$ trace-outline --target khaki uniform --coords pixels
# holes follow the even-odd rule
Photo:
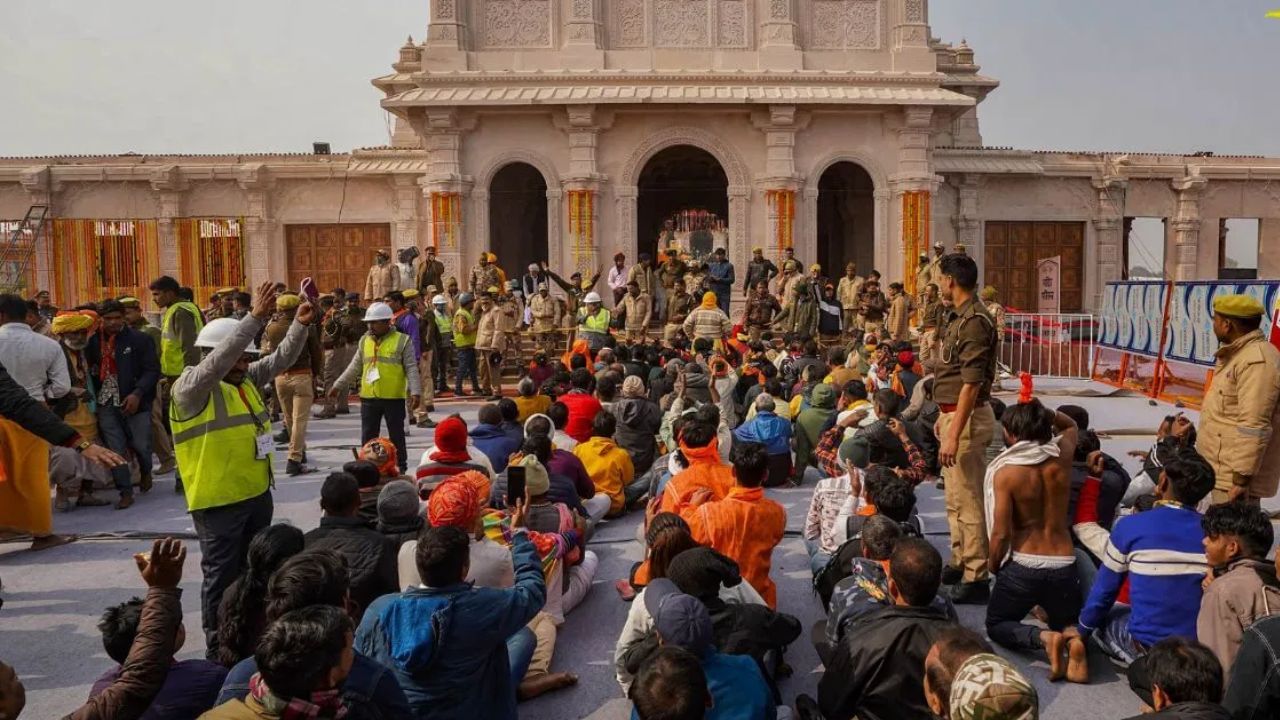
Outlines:
[[[479,384],[485,394],[501,394],[501,364],[493,365],[489,360],[494,353],[503,353],[506,349],[506,335],[503,328],[514,316],[514,310],[507,305],[488,302],[481,307],[477,328],[476,344]],[[455,319],[455,332],[458,323]]]
[[[844,328],[848,331],[855,327],[856,323],[858,296],[865,279],[855,274],[855,278],[841,277],[837,286],[837,297],[842,307],[842,318]]]
[[[912,308],[907,295],[903,292],[894,297],[890,302],[887,323],[887,328],[893,342],[901,342],[909,340],[910,334],[909,321]]]
[[[306,451],[306,432],[314,399],[315,376],[321,372],[321,344],[318,328],[313,326],[308,328],[306,344],[293,364],[274,378],[275,393],[280,403],[284,425],[289,431],[289,444],[288,461],[301,462]],[[264,346],[279,347],[293,322],[294,316],[293,312],[279,315],[264,330]]]
[[[988,542],[983,499],[983,486],[986,467],[985,451],[994,436],[996,421],[989,402],[996,369],[994,324],[978,299],[972,298],[948,314],[934,381],[934,399],[941,407],[938,438],[944,443],[956,418],[955,407],[964,384],[977,384],[979,388],[975,407],[965,427],[960,430],[955,466],[944,468],[945,498],[952,550],[951,566],[962,568],[965,582],[985,581],[988,576]]]
[[[685,320],[696,304],[694,297],[686,292],[678,294],[673,293],[668,296],[666,311],[667,323],[664,327],[664,340],[669,342],[675,338],[677,332],[681,330]]]
[[[486,292],[489,287],[498,287],[501,291],[503,288],[501,278],[497,267],[492,264],[486,264],[484,267],[478,265],[472,269],[470,276],[469,288],[472,293],[477,295]]]
[[[1213,498],[1215,503],[1224,502],[1233,485],[1246,485],[1253,499],[1275,496],[1280,478],[1280,441],[1276,440],[1274,428],[1280,424],[1280,351],[1268,342],[1260,330],[1256,330],[1218,349],[1214,375],[1201,410],[1197,449],[1214,469],[1216,480]]]
[[[329,348],[325,353],[324,365],[322,371],[322,381],[326,396],[322,415],[349,413],[348,395],[341,395],[336,402],[328,399],[327,394],[350,363],[356,352],[359,340],[366,330],[359,313],[348,307],[331,315],[322,325],[322,344]]]
[[[858,317],[864,333],[874,335],[878,334],[885,323],[885,317],[888,303],[883,291],[877,291],[873,293],[864,290],[859,294]]]
[[[651,296],[642,289],[639,295],[633,297],[629,294],[623,298],[621,307],[625,315],[625,324],[626,338],[628,342],[644,342],[647,330],[652,314],[652,303]]]
[[[399,269],[395,263],[388,262],[382,265],[373,264],[368,273],[363,297],[367,302],[382,301],[387,293],[401,289],[399,285],[400,277]]]
[[[652,297],[657,293],[658,281],[657,272],[655,268],[637,263],[630,269],[628,277],[628,283],[635,282],[639,285],[642,296],[646,294]]]
[[[939,299],[929,303],[926,299],[920,316],[920,363],[928,372],[936,356],[938,332],[941,321],[941,314],[943,307]]]

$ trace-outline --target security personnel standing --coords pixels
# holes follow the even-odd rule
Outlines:
[[[481,390],[478,378],[476,345],[478,328],[478,322],[473,310],[475,299],[471,292],[463,292],[457,298],[458,307],[454,314],[452,323],[458,366],[455,384],[455,396],[465,396],[462,387],[465,378],[471,378],[474,395],[481,395]]]
[[[187,504],[200,543],[203,580],[201,593],[202,625],[210,658],[217,649],[218,608],[224,591],[242,571],[252,536],[272,521],[273,503],[270,488],[273,480],[272,455],[274,448],[268,412],[257,387],[271,383],[275,376],[295,362],[308,341],[308,329],[316,316],[312,303],[303,304],[275,353],[254,361],[259,352],[253,342],[275,310],[276,292],[271,282],[261,285],[252,313],[241,320],[219,318],[204,326],[194,344],[204,355],[197,365],[185,368],[173,384],[169,415]]]
[[[957,603],[984,603],[989,599],[988,538],[985,523],[983,483],[986,469],[985,451],[994,436],[996,421],[989,402],[996,369],[996,333],[993,320],[976,295],[978,272],[974,259],[958,254],[948,254],[940,262],[942,296],[950,300],[952,308],[947,311],[934,382],[934,399],[942,411],[935,430],[940,441],[939,460],[944,469],[945,497],[952,550],[949,566],[943,572],[943,582],[952,586],[951,599]]]
[[[1214,374],[1201,411],[1197,449],[1213,467],[1215,473],[1214,504],[1244,499],[1255,504],[1275,495],[1280,478],[1280,444],[1275,429],[1280,423],[1280,350],[1270,343],[1265,332],[1266,310],[1257,299],[1243,294],[1217,297],[1213,305],[1213,331],[1221,346],[1217,351]]]
[[[415,349],[409,336],[395,330],[392,325],[394,313],[385,302],[373,302],[363,317],[369,331],[359,341],[357,353],[330,393],[344,393],[358,377],[360,384],[362,445],[378,437],[385,417],[388,434],[397,451],[397,462],[401,475],[406,472],[408,459],[405,438],[406,413],[416,410],[421,400],[421,384]]]
[[[324,349],[323,383],[322,388],[325,396],[323,400],[324,406],[321,412],[316,415],[316,419],[330,419],[339,414],[339,407],[343,415],[348,412],[346,397],[333,401],[327,396],[337,379],[350,362],[354,349],[354,344],[349,342],[344,321],[348,313],[346,292],[339,288],[332,293],[333,302],[332,307],[325,315],[322,322],[321,342]]]
[[[453,319],[452,315],[448,310],[448,299],[442,294],[436,294],[432,299],[432,309],[428,318],[437,329],[438,341],[433,358],[434,362],[431,371],[431,379],[435,387],[435,394],[442,395],[447,392],[448,388],[447,376],[450,358],[453,354],[454,346]]]
[[[162,276],[151,283],[149,287],[154,303],[163,309],[161,321],[160,359],[161,379],[158,385],[158,397],[162,407],[167,408],[172,396],[171,390],[174,382],[186,367],[194,366],[201,361],[201,353],[196,344],[197,337],[205,325],[202,313],[195,304],[180,297],[179,292],[181,288],[177,280],[169,276]],[[174,492],[182,492],[181,467],[175,471]]]

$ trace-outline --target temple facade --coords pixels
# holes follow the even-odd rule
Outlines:
[[[391,73],[373,80],[395,122],[389,145],[330,155],[199,155],[0,158],[0,228],[10,226],[33,204],[48,205],[54,220],[28,266],[0,268],[70,304],[121,292],[142,292],[151,277],[165,272],[196,288],[199,301],[217,287],[315,276],[322,286],[360,290],[375,248],[435,245],[450,271],[464,282],[480,251],[494,251],[510,275],[537,261],[590,271],[623,252],[629,260],[676,246],[696,254],[724,245],[741,273],[754,246],[776,257],[785,246],[834,277],[849,259],[890,279],[910,278],[918,255],[935,242],[966,248],[1010,306],[1036,310],[1035,265],[1042,257],[1061,257],[1061,310],[1092,310],[1106,282],[1127,276],[1142,262],[1147,273],[1177,279],[1280,275],[1280,158],[1107,152],[1060,152],[984,147],[978,107],[999,82],[981,72],[972,48],[934,38],[926,0],[433,0],[425,40],[401,46]],[[1252,233],[1253,261],[1228,258],[1228,231]],[[1158,220],[1161,238],[1136,248],[1132,230]]]

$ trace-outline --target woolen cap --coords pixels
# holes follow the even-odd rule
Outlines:
[[[1252,296],[1236,294],[1232,295],[1221,296],[1215,299],[1213,305],[1214,313],[1231,318],[1250,319],[1262,316],[1265,311],[1263,304]]]
[[[417,491],[412,482],[401,480],[396,480],[386,484],[379,493],[376,506],[379,519],[388,524],[408,522],[420,514],[421,510]]]
[[[680,591],[699,599],[709,599],[718,596],[721,587],[735,587],[741,583],[742,579],[739,566],[734,560],[708,547],[703,546],[683,551],[670,561],[667,571],[667,576],[677,587]]]

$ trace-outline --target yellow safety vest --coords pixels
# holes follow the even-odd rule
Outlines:
[[[609,310],[602,308],[594,315],[584,315],[579,322],[583,331],[604,334],[608,334],[611,318],[611,314]]]
[[[270,432],[270,419],[264,403],[253,383],[247,380],[236,386],[222,381],[211,395],[203,410],[190,419],[180,420],[176,403],[171,403],[169,410],[176,457],[189,511],[225,506],[255,497],[269,490],[272,479],[270,459],[257,459],[256,437]]]
[[[201,312],[194,304],[186,301],[180,301],[167,307],[162,317],[161,330],[160,353],[161,373],[166,376],[173,377],[179,376],[185,367],[184,356],[184,349],[173,327],[172,320],[175,313],[180,310],[190,313],[194,319],[197,333],[203,328],[204,324]]]
[[[452,334],[452,317],[447,313],[441,314],[432,312],[432,314],[439,331],[443,334]]]
[[[409,336],[393,330],[379,339],[367,333],[361,341],[362,364],[360,397],[367,399],[404,399],[408,397],[406,372],[401,360],[404,346],[409,340]],[[376,367],[379,378],[374,382],[369,382],[369,372]]]
[[[454,345],[458,348],[467,348],[475,346],[478,329],[474,316],[471,312],[464,309],[459,309],[456,314],[465,316],[466,320],[465,324],[473,328],[469,333],[464,333],[460,330],[454,330]],[[454,325],[455,328],[462,325],[455,320]]]

